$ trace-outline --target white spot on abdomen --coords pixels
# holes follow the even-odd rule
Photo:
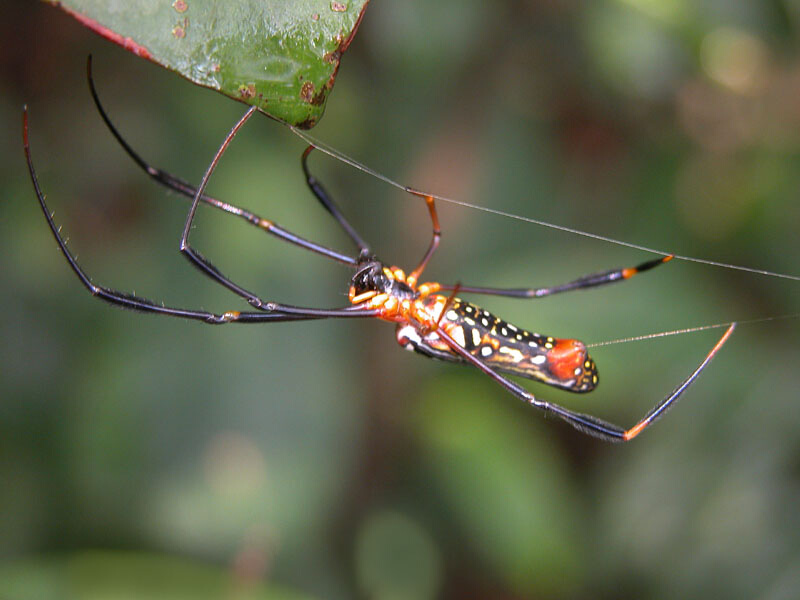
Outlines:
[[[463,328],[459,326],[454,328],[447,333],[461,346],[465,348],[466,344],[465,336]]]

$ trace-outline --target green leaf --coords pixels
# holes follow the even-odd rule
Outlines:
[[[140,56],[177,72],[193,82],[219,91],[245,103],[255,105],[268,114],[299,127],[310,128],[321,118],[327,97],[333,86],[341,57],[355,34],[368,0],[128,0],[124,3],[105,0],[44,0],[62,9],[99,34]]]

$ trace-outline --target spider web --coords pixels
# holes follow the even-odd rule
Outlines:
[[[551,223],[530,217],[484,206],[474,204],[403,185],[309,135],[308,133],[291,125],[287,124],[288,128],[296,135],[315,148],[331,157],[355,168],[405,192],[412,192],[430,196],[439,201],[507,218],[513,219],[580,236],[664,256],[673,254],[673,259],[704,264],[716,267],[746,272],[754,274],[796,281],[800,281],[800,275],[794,275],[757,268],[715,261],[707,259],[675,254],[670,252],[632,243],[585,231],[561,225]]]

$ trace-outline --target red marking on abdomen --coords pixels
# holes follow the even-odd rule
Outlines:
[[[71,15],[85,26],[136,55],[149,60],[153,60],[152,56],[148,49],[137,43],[130,37],[124,37],[118,33],[113,31],[94,20],[67,7],[62,4],[57,4],[60,8]]]
[[[551,373],[561,380],[567,380],[576,378],[575,370],[579,368],[583,368],[583,364],[586,359],[586,348],[584,344],[577,340],[557,340],[556,345],[547,353],[548,366]]]

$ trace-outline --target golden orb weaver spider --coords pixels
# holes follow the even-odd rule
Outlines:
[[[440,244],[441,230],[433,197],[408,187],[406,191],[425,200],[433,227],[432,239],[420,263],[408,274],[377,259],[309,169],[307,159],[314,147],[310,145],[302,155],[301,163],[308,187],[359,249],[358,256],[351,256],[309,241],[251,212],[204,194],[206,185],[225,149],[256,109],[251,106],[226,137],[197,187],[148,164],[129,146],[107,116],[94,87],[89,60],[89,83],[92,96],[106,125],[130,157],[158,183],[193,199],[180,241],[180,251],[201,272],[247,301],[256,310],[215,312],[169,307],[92,283],[69,250],[47,206],[34,169],[29,146],[27,107],[23,113],[23,146],[35,192],[53,236],[74,273],[93,296],[125,308],[204,322],[209,324],[274,322],[339,318],[376,318],[396,324],[397,341],[405,348],[436,359],[472,364],[516,397],[547,414],[553,414],[583,433],[611,442],[629,441],[663,415],[695,380],[729,338],[735,327],[733,323],[694,371],[632,427],[626,429],[587,414],[580,413],[540,399],[502,374],[513,374],[573,392],[590,392],[598,383],[597,369],[583,342],[531,333],[501,320],[480,307],[455,297],[458,292],[522,298],[539,298],[572,290],[591,288],[625,280],[670,261],[672,254],[631,267],[594,273],[554,287],[527,289],[506,289],[419,282],[424,269]],[[268,302],[230,280],[189,244],[189,234],[200,201],[241,218],[277,238],[356,269],[349,286],[349,307],[323,309]]]

